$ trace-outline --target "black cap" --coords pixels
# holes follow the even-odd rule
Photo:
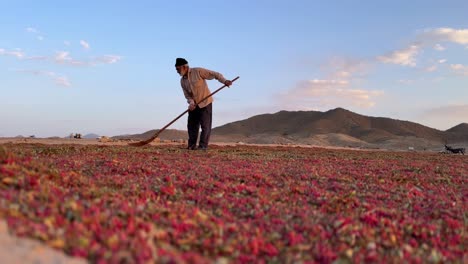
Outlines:
[[[183,58],[177,58],[176,61],[175,66],[181,66],[187,64],[188,64],[187,60],[186,60]]]

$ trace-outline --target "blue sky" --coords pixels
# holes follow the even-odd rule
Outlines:
[[[326,110],[342,107],[364,115],[389,117],[417,122],[435,128],[444,130],[468,120],[468,1],[317,1],[241,1],[0,1],[0,136],[34,135],[39,136],[65,136],[71,133],[95,133],[109,136],[141,132],[162,127],[186,109],[187,105],[180,86],[179,77],[174,68],[175,58],[184,56],[192,67],[203,67],[220,72],[227,78],[241,77],[231,88],[223,90],[215,97],[213,126],[217,126],[259,114],[288,110]],[[186,124],[186,116],[171,127],[184,130]],[[215,79],[208,82],[212,91],[221,86]]]

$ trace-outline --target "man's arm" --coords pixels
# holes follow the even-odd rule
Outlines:
[[[190,105],[195,105],[195,101],[194,101],[192,93],[187,90],[182,83],[181,81],[181,85],[185,98],[187,99],[187,103]]]
[[[226,80],[222,74],[217,72],[202,68],[199,68],[199,73],[201,78],[209,80],[215,79],[224,84],[225,84],[227,80]]]
[[[184,89],[183,88],[184,95],[187,100],[187,104],[188,103],[190,104],[195,102],[191,95]]]

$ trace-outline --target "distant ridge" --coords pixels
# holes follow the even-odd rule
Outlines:
[[[227,124],[214,129],[213,133],[218,135],[235,134],[250,136],[256,134],[273,134],[293,136],[300,138],[318,134],[323,134],[336,133],[348,135],[365,141],[374,143],[397,136],[410,136],[443,142],[445,138],[444,132],[412,122],[380,117],[371,117],[358,114],[342,108],[337,108],[325,112],[313,111],[281,111],[274,114],[265,114],[252,117],[248,119]]]
[[[88,139],[95,139],[99,138],[99,135],[92,133],[88,134],[87,134],[83,136],[83,138]]]
[[[429,148],[438,149],[446,143],[450,144],[457,143],[468,144],[468,123],[463,123],[444,131],[432,128],[413,122],[381,117],[364,116],[342,108],[336,108],[324,112],[316,111],[280,111],[276,113],[256,115],[246,119],[226,124],[213,129],[211,142],[240,142],[262,144],[304,144],[328,146],[344,146],[370,148],[408,149],[410,147],[424,149]],[[187,132],[182,130],[169,129],[160,134],[160,138],[164,140],[174,140],[187,139]],[[158,130],[151,130],[141,134],[117,136],[114,139],[134,139],[138,140],[150,138]]]
[[[361,115],[342,108],[336,108],[325,112],[315,111],[282,111],[272,114],[267,114],[257,115],[244,120],[233,122],[213,129],[213,134],[219,137],[225,138],[229,137],[238,138],[254,138],[260,135],[267,136],[279,136],[296,141],[303,141],[309,139],[317,140],[319,134],[323,139],[323,135],[342,135],[341,138],[353,139],[357,142],[363,142],[373,144],[380,144],[388,142],[396,142],[399,140],[411,138],[420,139],[437,144],[448,142],[468,141],[468,124],[464,123],[454,127],[446,131],[442,131],[413,122],[394,119],[383,117],[373,117]]]
[[[458,125],[451,128],[447,130],[446,131],[446,132],[459,133],[468,134],[468,123],[462,123]]]

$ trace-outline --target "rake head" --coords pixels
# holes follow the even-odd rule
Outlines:
[[[153,141],[156,137],[151,137],[151,138],[144,140],[136,142],[129,143],[127,144],[131,146],[140,147],[146,145]]]

